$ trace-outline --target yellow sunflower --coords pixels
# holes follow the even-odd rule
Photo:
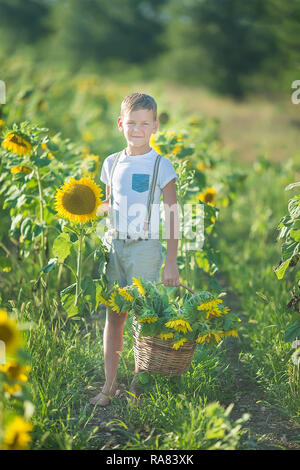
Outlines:
[[[175,333],[169,332],[171,333],[162,333],[160,334],[160,338],[163,340],[165,340],[173,338],[174,334]]]
[[[88,177],[82,177],[79,181],[71,178],[69,182],[65,182],[63,186],[59,189],[57,191],[55,198],[55,208],[59,215],[60,216],[76,223],[85,223],[94,220],[97,216],[96,212],[98,207],[101,203],[102,191],[92,179]]]
[[[119,288],[118,291],[118,293],[122,296],[127,300],[129,301],[133,301],[134,299],[134,298],[130,293],[126,291],[127,290],[123,288]]]
[[[199,199],[200,200],[210,205],[214,206],[215,204],[215,197],[217,193],[216,192],[213,186],[209,188],[207,188],[207,190],[199,195],[198,197]]]
[[[157,317],[153,316],[144,316],[139,319],[139,323],[153,323],[157,321],[158,319]]]
[[[42,146],[42,148],[48,151],[47,155],[49,159],[53,160],[55,158],[51,152],[50,152],[48,147],[46,143],[44,143],[40,146]]]
[[[213,308],[213,309],[208,310],[206,316],[206,320],[209,320],[216,317],[221,317],[224,311],[221,310],[217,308]]]
[[[11,132],[6,136],[1,145],[8,150],[13,152],[20,156],[26,155],[30,155],[32,151],[32,146],[30,140],[15,132]]]
[[[5,351],[9,353],[14,354],[19,347],[21,346],[22,342],[21,332],[18,330],[16,321],[12,319],[8,318],[7,313],[4,309],[0,309],[0,341],[4,342]]]
[[[149,144],[156,152],[160,154],[161,150],[159,146],[155,143],[155,136],[156,135],[152,134],[150,139]]]
[[[31,173],[32,169],[28,167],[20,165],[14,167],[10,169],[11,174],[17,174],[23,172],[25,172],[27,174]]]
[[[14,418],[14,420],[10,423],[6,429],[4,436],[3,445],[3,450],[24,450],[28,449],[28,445],[31,440],[30,432],[31,432],[33,428],[32,424],[24,420],[24,418],[18,416]]]
[[[138,279],[134,277],[132,277],[132,281],[133,285],[135,285],[137,288],[140,294],[144,295],[145,293],[146,295],[146,291],[142,285],[141,281]]]
[[[196,166],[198,170],[202,171],[210,168],[208,167],[210,166],[205,165],[204,163],[198,163]]]
[[[27,375],[30,370],[30,366],[24,366],[20,364],[14,359],[9,361],[3,365],[0,366],[0,370],[6,374],[9,380],[15,381],[26,382],[28,378]]]
[[[20,384],[9,385],[5,383],[4,386],[4,390],[11,395],[13,395],[18,392],[22,390],[22,388]]]
[[[236,330],[227,330],[229,331],[225,331],[219,332],[220,336],[225,337],[227,336],[238,337],[238,331]]]
[[[169,328],[171,328],[177,331],[181,331],[181,332],[185,333],[188,331],[192,331],[192,329],[188,321],[182,318],[178,318],[178,319],[168,321],[165,325],[166,326]]]
[[[103,304],[107,306],[111,306],[110,305],[109,301],[104,298],[100,293],[98,296],[99,303],[100,301],[102,305]]]
[[[220,333],[210,332],[203,335],[199,335],[197,339],[196,338],[196,342],[202,344],[206,342],[211,342],[209,341],[216,340],[214,341],[219,342],[221,341],[221,337]]]
[[[188,340],[185,338],[183,338],[173,344],[172,348],[176,349],[176,350],[180,348],[178,347],[180,347]]]
[[[197,309],[200,310],[210,310],[217,307],[218,304],[224,302],[220,299],[212,299],[214,300],[207,301],[203,303],[199,306],[197,306]]]
[[[120,308],[116,303],[115,298],[117,294],[117,292],[113,292],[111,295],[111,296],[108,302],[109,305],[116,313],[120,313]]]

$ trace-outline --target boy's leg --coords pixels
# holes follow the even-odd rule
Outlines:
[[[109,396],[113,396],[115,394],[117,385],[116,380],[117,370],[119,359],[119,353],[121,352],[123,344],[123,332],[124,326],[127,316],[127,312],[125,313],[118,314],[107,307],[106,314],[106,321],[104,331],[104,364],[106,381],[101,392],[89,401],[94,404],[96,403],[102,406],[106,406],[110,400]]]
[[[163,263],[162,245],[159,239],[150,239],[141,241],[131,240],[126,243],[125,254],[124,254],[127,259],[126,280],[128,285],[132,285],[132,277],[139,278],[143,278],[150,281],[159,281],[161,267]],[[135,363],[135,374],[130,386],[130,392],[136,396],[129,399],[133,403],[138,404],[138,397],[140,393],[137,381],[137,376],[140,371],[138,367]]]
[[[104,349],[104,353],[105,383],[101,392],[89,401],[94,404],[96,403],[102,406],[107,406],[110,400],[108,396],[113,396],[116,391],[116,378],[119,359],[119,353],[122,349],[123,341],[123,329],[127,316],[127,312],[119,314],[115,312],[108,306],[106,309],[106,320],[103,337]],[[108,281],[108,288],[112,287],[114,281],[118,281],[120,286],[126,285],[126,280],[122,265],[122,254],[124,242],[121,240],[113,240],[110,250],[109,261],[106,268],[106,274]]]

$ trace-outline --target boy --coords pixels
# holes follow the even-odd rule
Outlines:
[[[161,243],[159,239],[159,202],[162,191],[165,210],[170,216],[171,223],[167,230],[167,250],[165,264],[162,274],[162,282],[168,286],[177,286],[179,282],[179,275],[177,266],[178,224],[177,202],[175,186],[176,173],[170,161],[156,152],[149,144],[151,135],[157,131],[159,123],[157,116],[157,104],[151,96],[140,93],[133,93],[124,99],[121,106],[121,115],[118,119],[119,130],[124,133],[128,146],[121,152],[108,156],[104,161],[100,178],[106,185],[106,199],[102,204],[103,211],[110,214],[109,230],[105,234],[105,242],[110,249],[106,272],[109,288],[117,280],[120,287],[132,284],[132,277],[143,278],[152,281],[158,281],[163,260]],[[124,324],[127,317],[127,312],[118,315],[113,312],[111,308],[107,307],[104,335],[104,360],[106,381],[101,392],[90,400],[91,403],[106,406],[116,391],[116,378],[119,354],[122,349]],[[135,393],[135,377],[129,389]]]

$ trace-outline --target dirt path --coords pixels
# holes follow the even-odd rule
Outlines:
[[[239,360],[239,354],[243,349],[242,343],[231,338],[227,338],[225,347],[230,360],[230,365],[233,381],[232,387],[234,395],[230,398],[230,403],[234,403],[234,407],[231,413],[231,418],[234,420],[242,416],[243,413],[250,413],[250,419],[245,426],[250,429],[250,447],[259,450],[274,450],[278,449],[295,450],[300,450],[300,427],[277,410],[263,405],[267,399],[266,395],[260,386],[247,374],[247,370],[243,363]],[[217,276],[219,282],[227,293],[226,299],[226,303],[233,311],[242,313],[242,309],[240,304],[239,299],[229,287],[224,274]],[[247,318],[241,314],[242,321],[247,321]]]

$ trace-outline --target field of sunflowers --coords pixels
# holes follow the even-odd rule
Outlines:
[[[181,283],[189,287],[193,294],[180,287],[170,288],[135,278],[132,286],[108,288],[104,272],[108,252],[102,241],[106,226],[101,204],[105,190],[99,178],[103,160],[110,154],[124,148],[124,141],[116,126],[121,101],[133,88],[96,75],[44,71],[41,65],[24,75],[22,58],[6,61],[4,76],[8,89],[6,104],[0,106],[0,190],[1,212],[0,247],[0,449],[115,449],[128,450],[151,449],[231,449],[299,449],[300,402],[299,379],[300,347],[300,272],[297,268],[300,255],[299,154],[279,163],[260,153],[253,163],[243,163],[221,141],[219,119],[183,112],[184,107],[166,102],[161,87],[148,84],[146,92],[155,95],[159,105],[160,128],[150,144],[171,161],[178,176],[176,187],[179,206],[190,205],[193,219],[198,217],[196,206],[203,209],[204,243],[202,248],[190,250],[192,226],[185,226],[180,240],[177,259]],[[142,336],[158,336],[178,351],[190,341],[197,344],[191,367],[182,376],[170,378],[145,372],[139,375],[139,385],[144,390],[142,406],[127,406],[126,395],[134,370],[132,335],[132,315],[137,314]],[[89,404],[89,397],[104,384],[103,337],[106,305],[112,306],[118,315],[128,311],[118,376],[120,391],[109,407],[102,408]]]

